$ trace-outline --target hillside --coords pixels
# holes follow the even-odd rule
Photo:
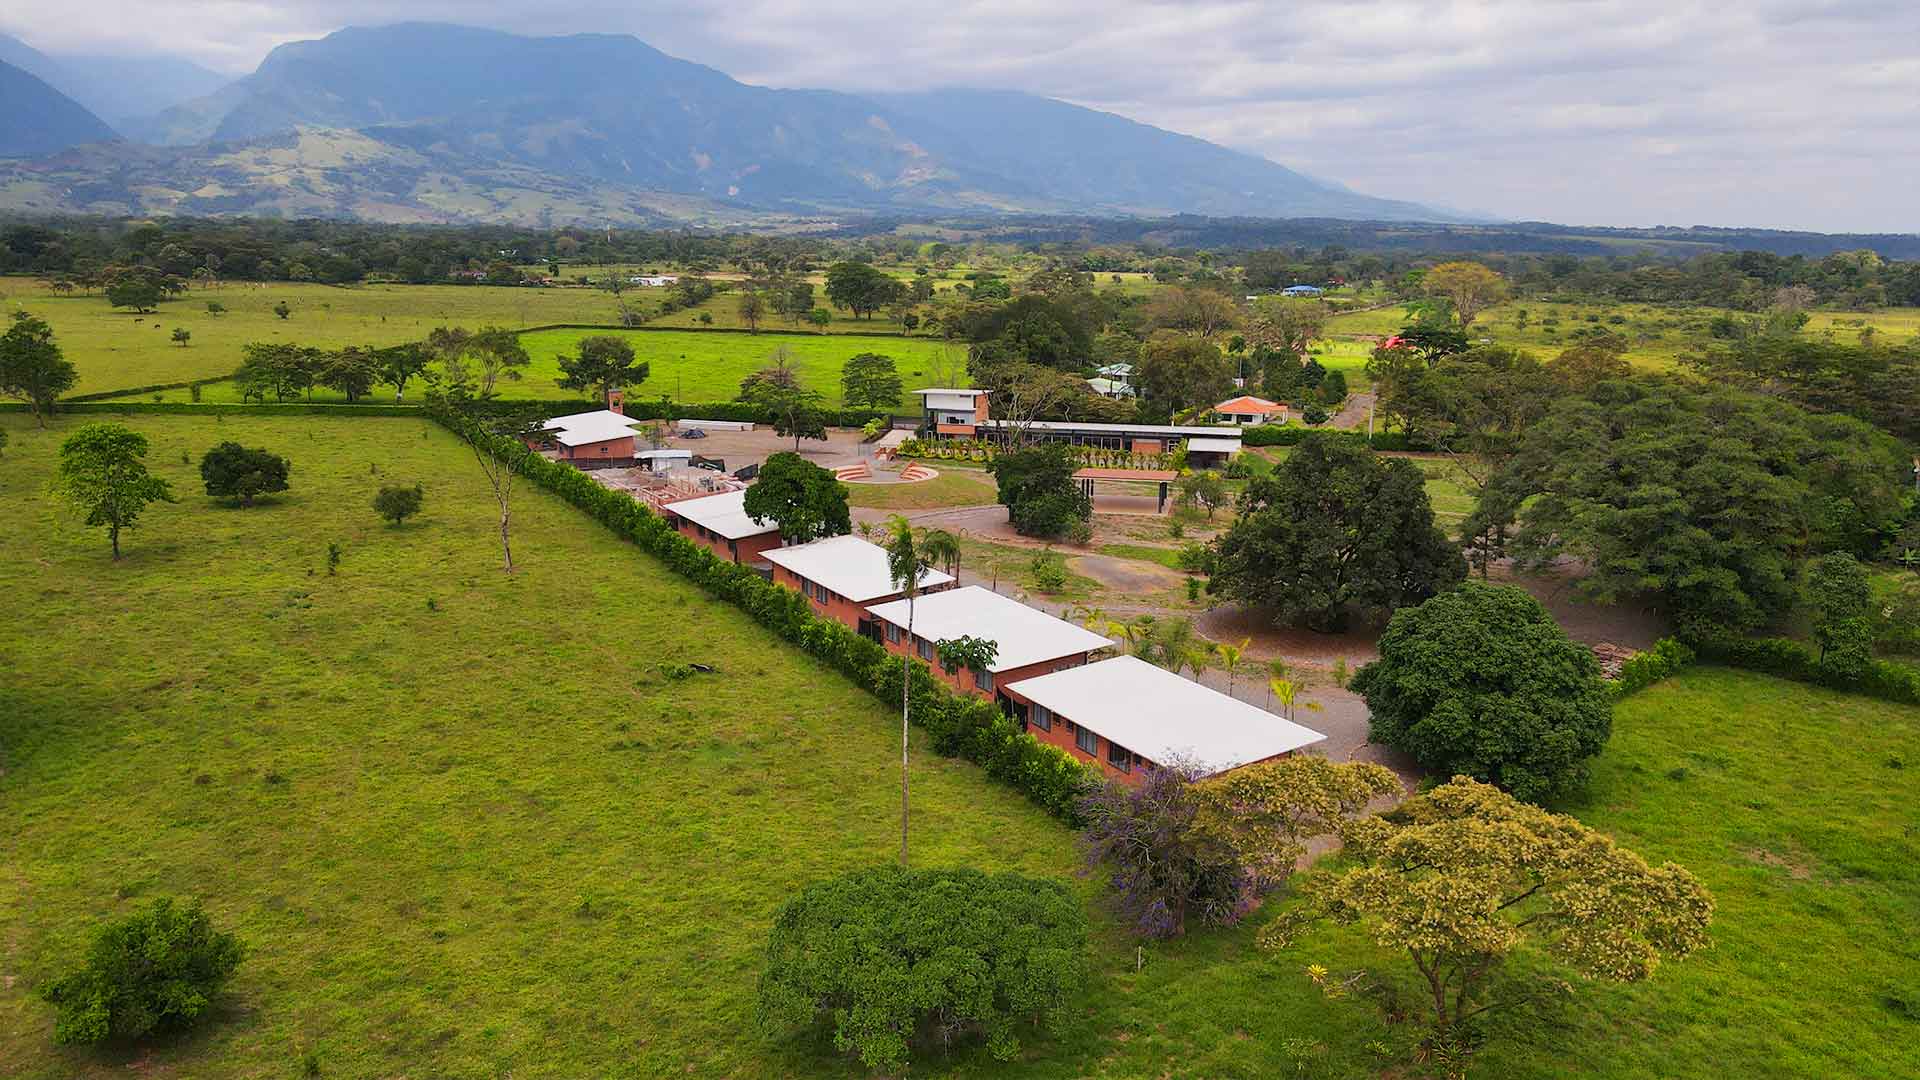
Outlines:
[[[11,64],[0,62],[0,101],[6,104],[0,111],[0,157],[24,157],[54,153],[76,145],[115,139],[113,131],[96,116],[37,77]]]
[[[45,163],[0,175],[0,207],[226,214],[284,212],[402,221],[625,222],[726,219],[730,215],[932,210],[1040,213],[1198,213],[1448,221],[1432,208],[1360,195],[1250,155],[1101,112],[1026,94],[982,91],[876,96],[752,86],[619,34],[526,37],[490,30],[419,23],[349,30],[276,48],[253,74],[199,99],[122,125],[131,138],[172,148]],[[291,193],[276,178],[290,168],[309,178]],[[357,147],[349,162],[334,153],[343,144]],[[77,184],[82,194],[49,196]]]

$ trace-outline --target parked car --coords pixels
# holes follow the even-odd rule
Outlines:
[[[687,439],[703,439],[708,437],[706,432],[702,429],[696,428],[682,429],[678,434],[680,438]]]

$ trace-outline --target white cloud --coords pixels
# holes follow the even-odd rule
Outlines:
[[[856,0],[741,0],[727,5],[581,0],[563,7],[496,0],[94,0],[83,21],[55,4],[0,14],[0,26],[51,52],[149,50],[155,27],[167,27],[166,47],[224,71],[246,71],[272,46],[350,25],[413,19],[480,24],[523,33],[632,32],[663,50],[765,85],[867,90],[989,85],[1055,96],[1208,138],[1377,194],[1484,210],[1512,217],[1603,224],[1743,224],[1845,230],[1920,230],[1909,192],[1920,147],[1920,67],[1911,50],[1920,32],[1920,6],[1905,0],[1484,0],[1383,0],[1313,5],[1245,0],[1058,0],[916,0],[884,6]]]

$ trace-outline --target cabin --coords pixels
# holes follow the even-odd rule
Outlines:
[[[659,509],[673,527],[689,539],[709,548],[718,556],[738,564],[749,565],[763,561],[763,553],[782,544],[777,525],[770,520],[762,522],[749,516],[744,509],[745,489],[665,503]]]
[[[1291,286],[1281,290],[1281,295],[1286,297],[1303,298],[1318,297],[1324,294],[1324,289],[1310,285],[1300,284]]]
[[[929,388],[913,392],[922,399],[922,426],[927,435],[972,438],[988,417],[988,391],[971,389]]]
[[[635,275],[628,278],[629,284],[645,287],[663,287],[670,286],[676,283],[679,278],[675,275]]]
[[[1096,393],[1108,398],[1118,400],[1135,398],[1135,392],[1131,385],[1123,381],[1104,377],[1097,377],[1086,380],[1089,387]]]
[[[1132,656],[1121,656],[1001,685],[1008,710],[1037,740],[1053,745],[1081,761],[1099,767],[1110,779],[1138,785],[1147,769],[1182,761],[1197,766],[1202,776],[1216,775],[1247,765],[1288,756],[1324,740],[1327,736]]]
[[[763,556],[772,566],[772,580],[806,596],[816,614],[839,622],[876,641],[883,640],[881,624],[867,611],[868,605],[890,602],[905,595],[891,573],[886,550],[859,537],[844,535],[766,551]],[[920,578],[919,591],[922,596],[952,588],[956,579],[943,571],[927,569]]]
[[[867,611],[880,625],[883,646],[896,655],[911,655],[926,662],[936,676],[958,691],[988,700],[1000,700],[999,686],[1086,664],[1091,653],[1114,644],[1110,639],[979,586],[966,586],[933,593],[913,600],[912,629],[908,632],[908,601],[903,599],[870,606]],[[998,651],[994,663],[983,671],[963,669],[947,673],[938,662],[935,643],[966,636],[995,642]]]
[[[1241,395],[1214,405],[1212,410],[1223,422],[1243,426],[1255,426],[1271,423],[1286,423],[1288,409],[1286,405],[1250,395]]]
[[[528,440],[529,448],[552,447],[558,459],[584,470],[614,467],[628,467],[634,465],[636,448],[634,426],[644,422],[624,415],[622,390],[613,390],[608,393],[607,409],[554,417],[544,423],[541,436]]]

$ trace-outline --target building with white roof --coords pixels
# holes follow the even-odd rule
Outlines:
[[[631,466],[635,459],[635,426],[645,421],[624,415],[622,391],[614,390],[608,394],[608,408],[554,417],[544,423],[542,430],[545,443],[556,451],[559,458],[583,469]]]
[[[895,600],[905,594],[891,575],[886,550],[854,535],[842,535],[817,540],[806,544],[770,549],[763,556],[773,567],[773,580],[807,596],[817,614],[834,619],[876,640],[883,638],[881,624],[867,612],[867,605]],[[921,596],[951,588],[956,580],[943,571],[928,569],[920,577],[919,588]]]
[[[997,686],[1085,664],[1090,653],[1114,644],[1110,639],[980,586],[964,586],[922,596],[913,602],[911,636],[908,632],[908,601],[902,599],[869,606],[868,613],[881,624],[884,645],[895,654],[916,656],[931,664],[936,674],[962,691],[993,699]],[[996,660],[983,671],[942,672],[934,650],[935,643],[965,636],[994,642],[997,648]]]
[[[1132,656],[1122,656],[1001,685],[1002,692],[1035,737],[1087,762],[1098,762],[1109,777],[1137,784],[1143,769],[1179,761],[1193,762],[1206,776],[1291,754],[1324,740],[1324,735]]]
[[[659,508],[673,526],[689,539],[708,547],[718,555],[736,563],[757,561],[768,550],[781,545],[777,524],[770,519],[763,522],[752,518],[744,509],[745,489],[666,503]]]
[[[923,424],[928,432],[940,435],[971,437],[988,415],[988,391],[972,389],[942,388],[927,388],[912,392],[921,398],[923,405]]]

